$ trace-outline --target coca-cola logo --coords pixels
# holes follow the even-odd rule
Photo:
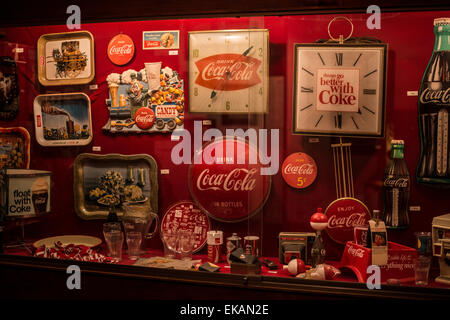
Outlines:
[[[387,187],[402,188],[407,188],[409,185],[409,179],[407,178],[397,178],[389,177],[385,179],[383,184]]]
[[[287,157],[283,163],[282,170],[282,174],[284,179],[291,187],[298,188],[305,188],[309,186],[313,183],[316,178],[317,174],[317,167],[315,161],[308,155],[304,153],[298,152],[291,155]]]
[[[364,250],[360,248],[354,248],[353,246],[349,246],[348,249],[348,253],[354,257],[363,258],[364,252]]]
[[[227,53],[229,54],[220,54],[206,57],[195,62],[196,65],[199,71],[199,74],[195,81],[195,83],[207,88],[211,89],[228,91],[244,89],[251,87],[261,82],[261,78],[258,75],[258,70],[262,62],[256,58],[244,56],[241,54]]]
[[[153,111],[151,109],[144,107],[142,107],[136,111],[135,117],[135,121],[137,125],[140,129],[144,130],[148,129],[152,127],[155,120],[155,116]]]
[[[333,215],[329,217],[328,226],[329,229],[336,228],[352,228],[365,225],[367,221],[366,218],[366,214],[365,212],[363,213],[352,213],[351,215],[347,216],[341,216]]]
[[[288,175],[290,174],[293,175],[299,174],[300,175],[311,175],[315,173],[315,168],[313,164],[304,164],[297,166],[290,163],[284,168],[283,172]]]
[[[108,45],[107,53],[109,58],[114,64],[119,65],[124,65],[128,63],[132,59],[134,55],[135,49],[134,43],[130,37],[124,34],[119,34],[112,38]]]
[[[435,103],[450,104],[450,87],[445,90],[433,90],[429,88],[425,88],[422,92],[420,96],[420,102],[424,104],[431,103]]]
[[[270,176],[261,174],[261,164],[238,163],[237,158],[243,154],[247,159],[250,153],[257,152],[254,147],[245,141],[238,139],[234,139],[227,137],[218,138],[204,146],[194,157],[194,161],[189,170],[189,188],[192,196],[201,209],[210,216],[218,221],[234,222],[243,220],[259,211],[267,199],[270,191]],[[217,150],[224,148],[223,151],[227,146],[233,149],[233,156],[225,155],[234,161],[223,161],[225,154],[221,154]],[[204,157],[212,158],[211,161],[198,161]]]
[[[327,232],[331,239],[338,243],[343,244],[354,239],[354,228],[367,226],[370,218],[370,214],[366,206],[359,200],[352,198],[343,198],[334,201],[327,208],[325,213],[328,217],[328,225]]]
[[[206,169],[202,171],[197,180],[197,188],[200,190],[210,190],[235,191],[251,191],[255,188],[255,184],[256,180],[252,178],[255,174],[257,170],[256,168],[249,170],[245,168],[237,168],[225,174],[210,174],[210,170]]]
[[[132,44],[124,44],[121,46],[112,45],[109,50],[109,54],[112,55],[128,55],[132,53],[134,49]]]

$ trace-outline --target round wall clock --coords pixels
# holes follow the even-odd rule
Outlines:
[[[268,59],[269,37],[268,30],[252,29],[248,30],[225,30],[189,32],[189,82],[190,112],[205,113],[227,113],[231,114],[256,113],[266,113],[268,108]]]
[[[328,43],[318,43],[314,44],[295,44],[295,67],[293,132],[298,134],[336,136],[384,137],[385,84],[386,74],[386,59],[387,45],[380,43],[346,43],[342,44]]]

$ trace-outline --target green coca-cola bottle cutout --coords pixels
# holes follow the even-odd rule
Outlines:
[[[450,163],[449,130],[450,92],[450,18],[439,18],[434,21],[435,44],[433,53],[424,74],[419,93],[418,106],[420,141],[421,139],[421,152],[416,174],[418,182],[423,183],[446,184],[450,184]]]

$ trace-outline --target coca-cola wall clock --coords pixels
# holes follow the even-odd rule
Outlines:
[[[112,63],[116,65],[121,66],[125,65],[130,62],[133,57],[135,52],[135,48],[134,43],[130,37],[126,35],[121,33],[113,37],[110,41],[108,45],[107,52],[108,57]]]
[[[295,44],[295,68],[293,114],[293,133],[309,135],[370,137],[384,137],[386,60],[387,45],[382,43],[373,43],[345,43],[341,44],[331,43]]]
[[[303,189],[309,187],[315,180],[317,176],[317,166],[313,158],[305,153],[300,152],[296,152],[288,156],[284,161],[282,167],[282,175],[284,179],[287,184],[294,188]]]
[[[94,50],[94,37],[89,31],[77,31],[75,32],[45,34],[40,37],[37,44],[38,70],[38,78],[40,83],[45,86],[75,85],[86,84],[92,81],[95,75]]]
[[[89,144],[92,139],[92,128],[91,107],[90,98],[85,94],[80,92],[78,93],[52,94],[40,95],[35,98],[34,103],[34,117],[36,138],[39,144],[43,146],[81,146]]]
[[[11,120],[15,118],[18,113],[19,109],[19,86],[17,74],[17,65],[14,59],[7,57],[0,57],[0,120]]]
[[[189,82],[190,112],[205,113],[235,114],[258,113],[266,113],[268,109],[268,94],[269,32],[264,29],[255,29],[247,30],[232,30],[198,31],[189,33]]]
[[[167,66],[163,68],[161,62],[150,62],[145,64],[145,68],[138,71],[131,69],[124,71],[122,74],[114,73],[108,75],[107,80],[109,88],[109,98],[106,102],[110,115],[109,119],[103,130],[115,133],[165,132],[171,132],[176,129],[184,127],[184,82],[176,71]]]

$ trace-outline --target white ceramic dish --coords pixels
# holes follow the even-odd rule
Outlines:
[[[90,247],[94,247],[102,243],[102,240],[99,238],[91,236],[79,235],[64,235],[62,236],[58,236],[41,239],[33,243],[33,246],[36,248],[40,247],[44,245],[47,247],[54,247],[55,243],[59,241],[64,245],[72,244],[77,245],[84,245]]]

